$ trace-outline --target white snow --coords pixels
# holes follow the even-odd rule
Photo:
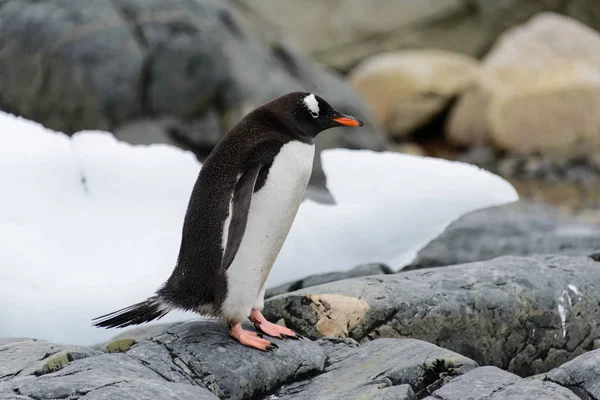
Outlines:
[[[91,344],[106,340],[123,331],[93,328],[90,319],[145,299],[170,275],[177,256],[182,224],[190,193],[200,167],[192,154],[166,145],[132,146],[118,141],[108,132],[82,132],[71,137],[50,131],[37,124],[0,112],[0,313],[0,337],[34,337],[60,343]],[[319,273],[348,269],[365,262],[383,262],[398,269],[413,259],[417,251],[443,231],[453,220],[470,211],[517,200],[515,189],[501,178],[466,164],[399,154],[335,149],[321,153],[329,188],[337,205],[325,205],[305,200],[268,281],[269,286]],[[194,314],[174,311],[158,323],[195,318]]]
[[[318,102],[314,94],[311,94],[303,98],[304,103],[314,118],[318,118],[320,110]]]
[[[568,288],[576,295],[580,298],[581,298],[581,293],[576,286],[572,284],[568,284]]]
[[[563,291],[559,297],[558,300],[557,310],[561,321],[562,331],[562,333],[563,339],[566,335],[566,311],[564,303],[565,303],[565,297],[567,298],[571,306],[571,300],[566,291]]]

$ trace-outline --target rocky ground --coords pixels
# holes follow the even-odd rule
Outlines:
[[[110,343],[101,351],[80,347],[56,345],[39,340],[13,339],[0,341],[0,400],[91,399],[288,399],[438,399],[593,399],[599,396],[600,351],[590,352],[544,374],[527,380],[495,367],[484,367],[469,358],[424,341],[406,338],[382,338],[359,344],[351,339],[332,338],[274,341],[279,347],[274,351],[265,353],[243,347],[229,339],[224,323],[204,321],[177,325],[149,340],[138,342],[125,339]]]
[[[229,338],[224,322],[198,321],[138,328],[124,332],[109,343],[92,347],[60,345],[27,338],[0,339],[0,399],[190,399],[438,399],[600,399],[600,295],[596,287],[600,279],[600,237],[596,227],[529,203],[517,204],[474,212],[456,221],[447,232],[423,249],[409,270],[396,272],[381,264],[362,265],[346,272],[315,276],[270,289],[264,315],[303,334],[300,340],[273,340],[279,347],[269,354],[246,348]]]

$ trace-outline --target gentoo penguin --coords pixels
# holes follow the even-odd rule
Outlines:
[[[270,350],[275,346],[255,332],[242,329],[241,322],[248,317],[263,334],[278,338],[298,338],[292,330],[267,321],[261,312],[264,304],[265,282],[288,233],[304,195],[311,173],[314,154],[314,139],[321,131],[338,126],[362,126],[361,120],[335,111],[323,98],[311,93],[293,92],[272,100],[249,113],[219,141],[205,161],[191,194],[183,225],[179,254],[172,274],[153,296],[144,301],[94,319],[94,325],[100,327],[121,327],[140,324],[161,318],[175,308],[227,320],[230,335],[244,345],[266,351]]]

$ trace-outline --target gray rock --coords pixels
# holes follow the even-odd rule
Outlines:
[[[465,357],[432,344],[413,339],[379,339],[360,345],[352,339],[326,338],[314,342],[307,339],[293,340],[273,340],[279,347],[271,352],[262,352],[242,346],[228,336],[225,323],[210,321],[195,321],[172,326],[168,331],[153,338],[122,348],[122,352],[105,353],[82,347],[57,345],[37,340],[0,340],[0,365],[3,369],[0,384],[0,400],[16,399],[128,399],[132,400],[169,399],[241,399],[282,397],[286,399],[372,399],[376,400],[397,399],[415,400],[415,393],[438,386],[478,366],[475,362]]]
[[[600,249],[600,226],[580,222],[552,207],[531,203],[519,202],[511,205],[490,208],[469,213],[450,225],[443,233],[421,250],[415,260],[403,270],[449,265],[485,260],[505,255],[555,254],[588,255]]]
[[[53,344],[42,340],[24,339],[2,339],[0,345],[0,382],[15,378],[31,375],[39,376],[62,368],[73,361],[96,355],[100,353],[88,348],[81,346],[69,346]]]
[[[548,381],[556,383],[568,388],[575,393],[582,399],[587,400],[592,400],[600,398],[600,350],[595,350],[584,354],[552,370],[542,377],[543,381]]]
[[[188,379],[199,384],[203,384],[220,397],[226,397],[232,399],[243,399],[273,392],[276,388],[289,381],[297,380],[303,376],[320,372],[324,367],[326,356],[321,347],[309,340],[271,340],[279,346],[275,352],[267,353],[241,346],[230,338],[225,324],[204,320],[202,323],[194,322],[177,325],[164,334],[154,338],[153,342],[165,348],[168,352],[160,354],[161,363],[154,362],[157,353],[152,351],[140,352],[134,345],[128,354],[133,352],[133,356],[151,368],[168,362],[167,355],[173,360],[171,368],[180,369]]]
[[[43,2],[10,1],[0,7],[0,102],[0,108],[39,122],[50,128],[68,133],[84,129],[115,129],[135,142],[166,141],[165,133],[183,147],[205,152],[244,115],[257,106],[289,91],[306,90],[322,95],[336,108],[365,120],[365,128],[340,128],[319,136],[316,150],[333,147],[367,148],[380,151],[388,145],[385,135],[375,123],[367,106],[339,75],[314,64],[282,42],[273,40],[265,44],[253,37],[227,3],[208,0],[96,0],[91,6],[76,0],[50,0]],[[122,130],[136,121],[155,121],[159,128],[149,130],[146,139],[142,127],[131,128],[124,134]],[[323,182],[318,156],[313,182]],[[175,118],[179,123],[164,125],[165,119]]]
[[[523,379],[515,375],[494,367],[481,367],[457,377],[441,388],[435,391],[430,399],[443,400],[462,400],[466,399],[473,400],[507,400],[512,399],[517,400],[532,399],[579,400],[579,397],[567,389],[554,383]]]
[[[332,345],[325,343],[323,347],[333,349],[324,372],[313,378],[286,386],[274,395],[281,399],[350,399],[415,399],[413,389],[420,391],[433,384],[443,382],[477,367],[475,362],[467,358],[429,343],[411,339],[379,339],[358,347],[338,342]]]
[[[37,377],[31,376],[6,382],[0,383],[0,392],[10,390],[14,393],[37,399],[61,399],[81,396],[97,399],[105,396],[109,398],[134,399],[218,399],[205,388],[188,384],[173,383],[168,382],[162,377],[133,358],[124,354],[103,354],[78,360],[73,362],[56,372]]]
[[[327,273],[325,274],[313,275],[298,281],[284,284],[266,290],[265,298],[269,298],[281,294],[300,289],[327,283],[356,277],[376,275],[387,274],[393,273],[393,271],[387,266],[383,264],[368,264],[358,266],[348,271]]]
[[[522,376],[546,372],[592,348],[594,340],[600,340],[600,329],[596,322],[600,317],[597,305],[600,301],[596,283],[600,280],[600,265],[587,257],[549,256],[502,257],[487,261],[446,267],[412,271],[406,273],[357,278],[321,285],[274,297],[267,301],[264,314],[272,320],[282,319],[287,326],[311,338],[326,336],[347,336],[363,343],[379,337],[411,337],[427,341],[469,357],[481,365],[493,365]]]
[[[213,321],[196,321],[173,326],[167,332],[129,347],[122,353],[102,353],[91,349],[72,346],[60,346],[37,340],[2,340],[0,350],[0,399],[22,396],[38,399],[76,398],[163,399],[213,399],[220,398],[237,399],[256,398],[273,392],[285,383],[299,380],[322,371],[327,357],[323,345],[307,340],[273,340],[280,348],[267,353],[245,347],[230,338],[225,324]],[[52,368],[41,368],[50,364]]]

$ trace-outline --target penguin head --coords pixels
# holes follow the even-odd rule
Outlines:
[[[291,124],[300,130],[308,137],[313,138],[322,131],[332,128],[342,126],[348,126],[353,127],[362,126],[363,122],[356,118],[337,111],[322,98],[312,93],[302,92],[292,92],[275,99],[265,105],[266,108],[285,118],[287,124]]]

